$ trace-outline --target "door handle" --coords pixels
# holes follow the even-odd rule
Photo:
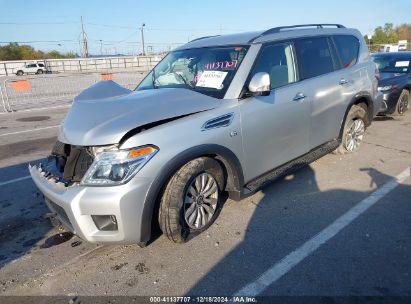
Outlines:
[[[348,83],[349,83],[349,81],[343,78],[339,81],[340,86],[341,85],[344,85]]]
[[[297,93],[293,99],[293,101],[298,101],[303,99],[306,98],[306,94],[305,96],[304,94],[300,92],[301,93]]]

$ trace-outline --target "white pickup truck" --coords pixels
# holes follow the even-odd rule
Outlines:
[[[21,76],[25,74],[42,74],[47,72],[47,68],[45,67],[44,63],[30,63],[26,64],[22,67],[17,68],[14,70],[16,75],[19,76]]]

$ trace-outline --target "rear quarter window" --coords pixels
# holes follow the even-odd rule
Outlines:
[[[360,44],[359,40],[355,37],[350,35],[337,35],[333,37],[337,51],[339,55],[341,62],[340,68],[345,68],[349,67],[353,65],[357,62]]]

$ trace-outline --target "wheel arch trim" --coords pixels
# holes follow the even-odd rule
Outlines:
[[[369,92],[359,92],[351,99],[347,107],[342,121],[340,130],[339,139],[340,141],[343,137],[343,131],[347,116],[350,110],[353,105],[358,104],[363,100],[366,102],[367,108],[367,114],[368,118],[367,125],[368,127],[370,125],[373,119],[373,107],[374,107],[372,98]]]
[[[154,212],[157,207],[159,201],[158,199],[166,184],[176,171],[189,161],[199,157],[209,156],[220,162],[227,171],[227,176],[225,190],[229,192],[230,198],[238,201],[241,197],[241,193],[244,183],[243,170],[240,162],[237,156],[229,149],[223,146],[215,144],[205,144],[190,148],[178,154],[169,161],[162,167],[150,186],[146,195],[143,210],[141,225],[141,241],[146,242],[150,239],[152,224],[154,219],[153,217],[156,213]]]

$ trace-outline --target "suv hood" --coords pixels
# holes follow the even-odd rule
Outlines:
[[[405,77],[408,75],[405,73],[396,73],[386,72],[382,72],[381,74],[380,72],[380,77],[381,81],[389,82],[393,82],[391,81],[392,79],[394,83],[396,79],[400,79]]]
[[[186,89],[168,88],[139,91],[130,91],[111,81],[102,81],[88,88],[75,98],[73,104],[60,128],[59,140],[67,144],[85,146],[99,146],[119,143],[123,136],[132,129],[163,120],[184,116],[215,108],[220,104],[220,100]]]

